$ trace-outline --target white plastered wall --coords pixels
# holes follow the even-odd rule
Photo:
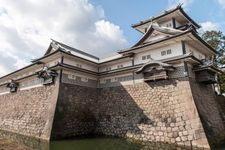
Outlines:
[[[68,58],[64,58],[64,63],[69,65],[76,66],[78,65],[76,64],[80,64],[82,67],[84,69],[96,72],[98,72],[98,67],[84,62],[77,60],[74,59],[74,60]]]
[[[205,55],[197,50],[197,49],[194,48],[188,44],[185,44],[186,52],[188,53],[193,52],[193,54],[196,58],[201,59],[205,59]]]
[[[142,56],[152,55],[151,56],[151,58],[155,60],[160,60],[169,58],[177,56],[183,55],[182,46],[181,47],[181,42],[177,42],[176,44],[166,46],[159,48],[146,51],[136,54],[134,58],[134,63],[135,65],[145,63],[149,61],[149,59],[143,60],[142,61]],[[164,51],[169,50],[170,48],[172,53],[167,55],[161,56],[161,52]]]
[[[128,60],[123,62],[117,63],[116,62],[113,64],[107,64],[109,65],[106,64],[99,68],[99,71],[102,72],[106,71],[106,68],[111,67],[111,70],[118,69],[118,65],[122,65],[124,67],[132,66],[132,61],[130,60]]]

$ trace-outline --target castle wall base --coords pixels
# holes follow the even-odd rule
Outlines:
[[[56,84],[51,86],[45,86],[17,92],[0,96],[0,129],[3,130],[43,139],[56,139],[93,134],[100,135],[117,136],[146,142],[150,141],[155,142],[161,142],[182,145],[189,147],[198,147],[210,149],[209,143],[211,143],[212,136],[218,134],[223,135],[224,127],[215,104],[211,87],[201,85],[187,78],[180,78],[150,82],[141,82],[128,85],[122,85],[114,87],[97,88],[87,87],[65,83]],[[209,130],[208,121],[213,126],[212,130]],[[200,92],[203,90],[208,92]]]
[[[190,85],[189,78],[182,78],[178,79],[174,79],[151,82],[147,83],[143,82],[130,85],[124,85],[97,89],[64,83],[60,84],[60,91],[55,116],[52,133],[52,138],[59,138],[77,136],[90,134],[116,136],[128,138],[145,142],[147,141],[171,143],[193,147],[195,146],[209,148],[209,144],[192,94],[192,90]]]
[[[6,94],[0,96],[0,130],[2,130],[20,134],[28,136],[33,137],[49,140],[51,131],[52,123],[54,115],[55,107],[58,95],[58,83],[50,86],[43,86],[26,90],[21,90],[15,93]]]

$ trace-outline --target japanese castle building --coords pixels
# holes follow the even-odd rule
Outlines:
[[[197,30],[201,27],[188,16],[180,6],[178,6],[159,15],[132,25],[132,27],[143,34],[142,38],[132,47],[120,51],[115,55],[102,59],[57,41],[53,39],[43,57],[35,59],[32,64],[0,78],[0,130],[13,132],[21,134],[49,140],[49,139],[60,138],[89,134],[96,134],[113,135],[135,139],[143,141],[157,141],[171,143],[188,146],[193,146],[209,148],[209,146],[220,142],[225,136],[224,118],[221,117],[221,113],[215,100],[214,84],[216,83],[216,75],[222,73],[213,63],[217,52],[198,36]]]

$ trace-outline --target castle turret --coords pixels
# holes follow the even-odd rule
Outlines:
[[[182,5],[180,5],[175,8],[170,10],[165,11],[161,14],[157,16],[152,17],[148,19],[132,25],[132,27],[139,31],[139,32],[143,33],[147,32],[147,30],[149,26],[152,22],[159,24],[159,26],[168,27],[172,28],[177,29],[185,30],[188,26],[192,26],[196,29],[200,28],[200,24],[199,26],[195,21],[191,19],[187,13],[185,13],[185,12],[181,6]]]

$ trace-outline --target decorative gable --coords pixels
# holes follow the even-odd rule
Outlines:
[[[19,84],[17,83],[13,80],[12,80],[5,86],[8,88],[10,88],[10,92],[12,93],[17,91]]]
[[[183,31],[175,29],[168,27],[162,27],[160,26],[156,23],[151,23],[147,30],[147,31],[143,36],[133,47],[135,47],[143,44],[152,42],[161,40],[172,36],[180,34],[186,32],[184,31]]]
[[[38,72],[38,78],[42,78],[44,82],[43,81],[43,85],[46,85],[54,83],[54,80],[57,75],[58,75],[56,71],[48,69],[49,68],[45,67],[41,70],[43,71]]]
[[[138,74],[142,73],[144,75],[144,79],[145,81],[149,81],[163,79],[167,79],[168,77],[168,71],[174,71],[174,67],[172,65],[160,62],[161,61],[157,61],[152,59],[153,60],[151,60],[145,64],[139,69],[135,72]]]

